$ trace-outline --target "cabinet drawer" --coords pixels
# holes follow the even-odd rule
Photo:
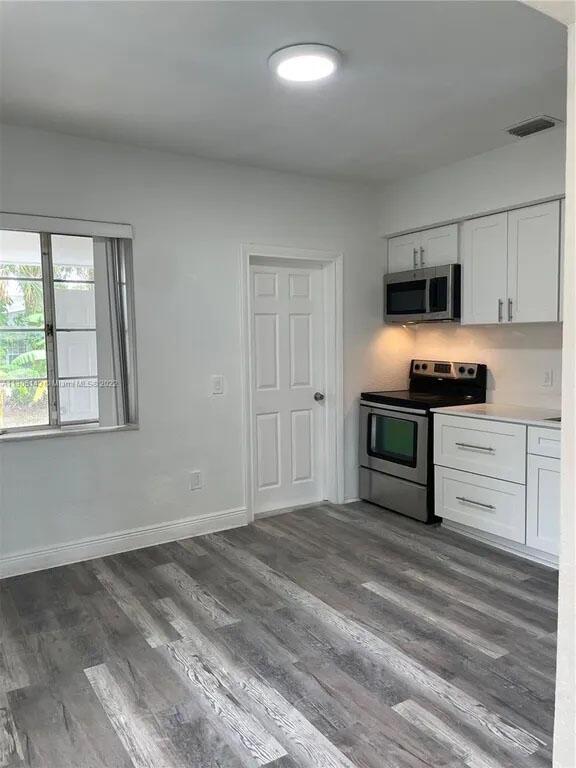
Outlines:
[[[436,414],[434,418],[434,464],[519,483],[525,483],[526,471],[526,426],[517,424],[454,416]]]
[[[525,487],[514,483],[476,475],[452,469],[436,466],[435,471],[435,514],[443,518],[520,543],[526,543]]]
[[[561,434],[560,430],[551,428],[528,427],[528,453],[543,456],[554,458],[561,458]]]

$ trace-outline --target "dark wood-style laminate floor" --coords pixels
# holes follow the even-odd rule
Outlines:
[[[556,573],[439,529],[431,529],[364,503],[341,506],[321,505],[262,520],[248,527],[5,580],[1,583],[0,666],[0,767],[5,768],[205,768],[270,765],[279,768],[425,768],[430,766],[482,768],[551,766],[556,625]]]

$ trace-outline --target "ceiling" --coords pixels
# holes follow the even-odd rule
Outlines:
[[[520,2],[433,1],[347,2],[137,2],[22,2],[7,0],[1,3],[1,117],[5,122],[259,166],[335,178],[379,182],[409,176],[516,141],[503,132],[504,127],[541,113],[563,118],[565,113],[565,27]],[[340,75],[329,83],[298,88],[274,81],[266,66],[267,57],[275,49],[294,42],[322,42],[342,50],[346,62]]]

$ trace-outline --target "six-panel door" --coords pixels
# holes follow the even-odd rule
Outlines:
[[[276,267],[252,265],[250,269],[252,314],[251,363],[252,376],[254,501],[256,513],[302,504],[317,502],[323,498],[322,477],[322,458],[325,415],[325,401],[315,401],[315,392],[324,393],[324,326],[322,269],[282,266]]]

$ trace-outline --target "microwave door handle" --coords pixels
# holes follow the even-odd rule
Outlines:
[[[450,268],[446,276],[447,290],[447,298],[446,307],[449,312],[451,317],[454,317],[455,313],[455,309],[454,282],[455,278],[454,274],[454,270]]]
[[[431,307],[436,303],[432,297],[432,293],[434,289],[434,281],[430,278],[426,278],[426,300],[425,315],[430,315],[431,311]]]

